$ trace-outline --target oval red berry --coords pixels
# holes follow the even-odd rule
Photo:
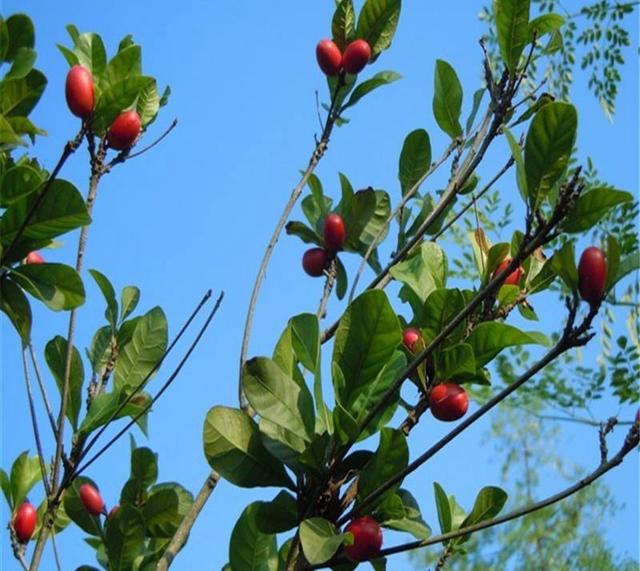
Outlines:
[[[345,548],[345,552],[348,557],[355,561],[361,561],[369,559],[376,556],[380,551],[383,539],[382,531],[377,521],[369,516],[363,516],[352,521],[345,529],[346,532],[350,532],[353,536],[353,543]]]
[[[343,57],[342,63],[345,71],[350,74],[357,74],[363,70],[371,58],[372,53],[369,45],[364,39],[359,39],[350,43],[346,48]]]
[[[455,383],[441,383],[432,388],[429,394],[429,402],[430,408],[434,417],[440,420],[449,422],[457,420],[463,416],[468,411],[468,397],[466,391],[459,385]]]
[[[323,231],[325,246],[327,250],[334,253],[342,249],[346,240],[346,233],[344,221],[342,217],[335,213],[331,213],[325,218]]]
[[[34,251],[28,254],[25,259],[24,263],[27,264],[41,264],[45,262],[45,261],[44,257],[38,252]]]
[[[503,280],[503,285],[518,285],[523,274],[523,269],[519,266]],[[500,264],[496,270],[494,276],[502,272],[512,261],[509,257],[502,262]]]
[[[75,116],[85,119],[90,115],[94,107],[94,82],[91,73],[84,66],[76,65],[71,68],[67,75],[65,87],[65,94],[68,107]]]
[[[403,344],[411,351],[415,351],[415,347],[417,342],[421,337],[421,333],[418,329],[411,327],[404,329],[403,336]]]
[[[100,494],[96,488],[90,484],[86,483],[80,486],[79,491],[79,496],[82,503],[86,510],[92,515],[97,516],[103,512],[104,508],[104,503]]]
[[[337,45],[331,39],[323,39],[316,45],[316,59],[321,70],[328,76],[335,76],[340,72],[342,65],[342,55]]]
[[[32,504],[28,502],[23,502],[16,511],[13,522],[13,526],[17,537],[20,541],[24,543],[30,540],[34,532],[37,521],[37,514],[36,510]]]
[[[585,249],[580,259],[578,267],[578,287],[581,297],[586,301],[592,304],[600,302],[604,295],[607,276],[607,264],[605,255],[603,251],[596,247],[590,247]]]
[[[114,120],[109,129],[107,135],[109,146],[117,150],[123,150],[132,146],[138,137],[142,127],[140,118],[138,114],[135,110],[129,110],[122,113]]]
[[[309,275],[313,277],[318,277],[322,276],[328,261],[328,254],[323,248],[311,248],[304,253],[302,263],[304,271]]]

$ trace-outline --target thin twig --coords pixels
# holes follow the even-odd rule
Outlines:
[[[41,440],[40,435],[35,407],[31,382],[26,355],[26,347],[23,346],[21,353],[29,407],[37,453],[42,478],[47,497],[50,492],[50,488]]]
[[[61,571],[62,569],[59,553],[57,547],[56,537],[55,530],[55,526],[51,531],[52,547],[54,555],[57,571]]]
[[[49,399],[37,359],[35,353],[32,342],[29,342],[28,346],[36,378],[47,413],[47,415],[54,438],[56,437],[57,431],[51,403]]]
[[[73,154],[81,142],[84,135],[84,128],[82,128],[76,137],[66,143],[60,158],[41,190],[39,194],[11,242],[4,251],[0,259],[0,266],[4,265],[5,262],[28,225],[37,211],[43,200],[50,190],[60,171],[69,157]]]
[[[143,416],[148,412],[155,403],[169,387],[177,377],[200,341],[218,310],[224,297],[224,292],[221,292],[214,306],[200,330],[184,356],[174,371],[163,385],[155,396],[144,406],[142,410],[138,413],[90,459],[86,461],[83,465],[75,469],[72,474],[65,478],[64,484],[68,486],[72,481],[91,465],[101,456]]]
[[[313,172],[327,149],[332,130],[338,115],[335,108],[339,92],[343,85],[343,78],[341,74],[332,98],[324,129],[321,138],[316,144],[307,167],[297,185],[293,190],[277,223],[274,231],[269,241],[261,262],[254,284],[248,308],[243,335],[240,356],[239,378],[241,378],[242,369],[247,359],[250,337],[255,310],[260,291],[272,253],[292,210]],[[240,381],[238,387],[238,395],[240,407],[246,411],[250,408],[244,396]]]
[[[337,263],[335,257],[331,262],[326,274],[325,284],[323,290],[323,294],[316,314],[319,320],[323,319],[326,314],[326,310],[328,302],[330,296],[336,279]]]
[[[172,564],[177,554],[186,542],[190,532],[196,520],[215,488],[220,478],[220,476],[213,470],[207,477],[201,489],[195,499],[189,511],[184,517],[159,561],[156,566],[155,571],[166,571]]]
[[[630,429],[620,450],[610,461],[600,465],[597,469],[571,486],[558,493],[533,504],[528,505],[510,512],[502,516],[446,533],[431,537],[425,540],[412,542],[381,550],[375,557],[383,557],[449,541],[513,520],[518,519],[559,502],[587,487],[611,470],[621,464],[627,454],[636,448],[640,442],[640,434],[638,426],[634,425]],[[342,556],[321,565],[306,567],[310,569],[318,569],[338,565],[346,561]]]

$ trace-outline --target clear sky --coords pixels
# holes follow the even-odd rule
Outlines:
[[[318,40],[329,35],[333,2],[216,2],[82,1],[2,0],[3,16],[22,10],[35,20],[39,66],[49,78],[49,85],[32,119],[50,135],[39,139],[33,151],[51,169],[65,142],[77,132],[78,123],[64,105],[64,81],[68,66],[54,44],[69,42],[64,26],[73,22],[80,30],[100,32],[111,55],[128,32],[143,46],[144,71],[172,87],[171,101],[147,136],[153,138],[178,116],[179,126],[157,149],[117,169],[102,181],[90,231],[86,265],[108,275],[118,290],[129,283],[142,288],[141,310],[158,304],[166,311],[173,334],[208,288],[227,293],[221,311],[177,382],[156,406],[149,423],[150,441],[135,431],[138,444],[147,444],[160,454],[160,481],[178,481],[196,493],[210,470],[202,454],[202,425],[207,410],[215,404],[236,405],[238,356],[247,303],[261,256],[276,220],[312,150],[319,129],[314,91],[326,99],[324,78],[315,64],[314,49]],[[404,136],[417,127],[429,130],[435,158],[448,143],[430,114],[434,59],[446,59],[457,69],[465,90],[465,117],[479,80],[481,54],[477,41],[485,29],[476,16],[481,4],[458,0],[442,3],[407,0],[404,6],[395,43],[366,74],[393,68],[405,79],[370,96],[348,114],[351,123],[335,131],[327,155],[317,170],[328,194],[338,198],[337,171],[345,172],[358,189],[370,185],[398,196],[397,163]],[[592,155],[605,181],[638,194],[638,107],[637,26],[631,25],[634,48],[628,52],[615,121],[610,125],[584,87],[581,74],[573,97],[580,111],[579,144],[583,156]],[[323,282],[306,277],[299,263],[305,247],[295,238],[283,237],[273,257],[256,316],[250,354],[269,354],[288,317],[304,311],[316,310]],[[431,483],[437,479],[468,508],[480,486],[499,483],[499,460],[492,462],[492,448],[479,446],[489,422],[481,422],[405,483],[417,495],[428,523],[437,530]],[[190,542],[173,566],[176,570],[219,569],[227,560],[228,536],[242,508],[253,499],[270,499],[276,491],[240,489],[221,482],[191,534]],[[34,449],[19,358],[18,338],[2,318],[2,466],[6,469],[21,450]],[[638,555],[638,459],[634,455],[604,479],[626,506],[617,519],[609,523],[609,538],[618,551]],[[87,474],[98,481],[107,503],[113,505],[128,474],[128,440],[124,439]],[[595,466],[599,459],[595,430],[569,424],[557,449],[584,466]],[[77,344],[84,349],[103,320],[103,300],[95,284],[85,275],[89,301],[79,314]],[[64,570],[95,561],[78,530],[71,528],[59,537]],[[36,350],[41,351],[49,338],[66,332],[67,315],[42,311],[34,301]],[[413,458],[449,428],[425,421],[410,439]],[[86,152],[78,152],[61,173],[85,192],[88,176]],[[76,242],[74,234],[63,237],[64,248],[44,253],[48,260],[74,263]],[[600,419],[617,413],[629,419],[634,409],[606,399],[594,409]],[[551,297],[549,303],[536,306],[546,328],[557,328],[557,304]],[[488,158],[485,175],[491,175],[505,159],[507,150],[502,142]],[[2,568],[15,569],[6,534],[2,534]],[[554,473],[544,474],[541,491],[555,491]],[[516,183],[511,173],[501,187],[514,196]],[[157,387],[178,360],[174,356],[157,378]],[[405,559],[392,561],[390,569],[411,569]],[[341,307],[333,300],[329,317],[336,317]],[[49,550],[43,569],[54,568]],[[348,267],[354,269],[356,258],[349,255]],[[9,518],[3,503],[1,522]],[[388,546],[400,538],[388,535]],[[615,446],[624,433],[614,434]],[[31,499],[40,503],[40,490]]]

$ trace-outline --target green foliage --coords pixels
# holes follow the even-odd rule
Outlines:
[[[463,95],[462,87],[455,71],[452,66],[443,60],[436,60],[434,79],[433,113],[439,127],[453,139],[454,139],[462,134],[462,128],[460,124],[460,118]]]
[[[517,67],[522,53],[529,40],[529,22],[530,0],[496,0],[494,7],[496,15],[497,36],[501,54],[504,61],[509,71],[513,74]]]
[[[321,564],[329,560],[337,551],[341,546],[344,540],[344,535],[338,532],[333,524],[325,519],[320,517],[315,517],[301,521],[300,528],[300,540],[305,557],[310,564]]]
[[[252,503],[243,511],[232,532],[229,548],[229,556],[230,568],[234,571],[278,571],[278,554],[275,535],[262,533],[258,528],[256,521],[256,515],[259,507],[257,503]]]

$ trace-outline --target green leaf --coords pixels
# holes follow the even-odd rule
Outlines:
[[[566,242],[560,250],[556,251],[548,263],[553,272],[560,277],[571,290],[576,290],[578,283],[578,274],[575,262],[574,246],[574,242]]]
[[[12,249],[7,262],[18,261],[31,251],[46,245],[54,238],[67,232],[89,224],[91,219],[87,211],[83,197],[79,192],[70,182],[57,178],[51,185],[47,193],[37,207],[35,213],[30,219],[21,236]],[[7,209],[0,220],[0,244],[5,248],[12,243],[38,198],[38,192],[32,194],[14,202]]]
[[[287,475],[283,466],[266,451],[261,441],[257,425],[250,417],[241,411],[220,406],[216,406],[211,409],[207,415],[204,426],[204,451],[209,464],[226,479],[239,487],[276,486],[287,487],[295,490],[293,483]]]
[[[334,383],[336,398],[346,409],[350,410],[358,393],[375,379],[391,357],[401,340],[400,323],[385,293],[380,290],[370,290],[358,296],[346,310],[336,333],[333,355],[333,369],[339,369],[344,379],[344,384],[334,377]]]
[[[342,300],[346,294],[348,286],[348,278],[346,270],[342,262],[339,257],[335,257],[336,267],[336,294],[338,299]]]
[[[141,74],[141,47],[138,45],[131,45],[121,50],[108,62],[100,82],[100,87],[104,89],[130,76],[137,76]]]
[[[524,160],[521,147],[509,129],[506,126],[502,128],[506,137],[516,166],[516,177],[518,189],[521,196],[525,202],[527,201],[529,194],[528,195],[527,181]]]
[[[298,523],[298,507],[296,499],[289,493],[281,490],[271,502],[258,502],[258,506],[255,516],[257,528],[262,532],[267,534],[282,533],[294,528]]]
[[[320,236],[312,229],[307,226],[303,223],[298,221],[289,221],[285,228],[287,234],[297,236],[305,243],[310,243],[322,246],[323,242]]]
[[[8,169],[4,174],[0,180],[0,206],[5,209],[12,203],[32,193],[38,189],[43,181],[43,172],[26,164],[18,164]]]
[[[47,85],[47,78],[43,73],[33,68],[28,74],[23,77],[5,79],[0,82],[0,112],[7,117],[17,116],[16,117],[28,116],[38,103]]]
[[[304,520],[301,524],[299,532],[300,540],[305,557],[310,564],[317,565],[324,563],[333,557],[343,543],[344,535],[337,530],[334,524],[321,517],[315,517]]]
[[[101,375],[111,355],[111,345],[113,337],[112,329],[109,324],[98,329],[93,336],[90,348],[86,352],[91,364],[93,373],[97,375]]]
[[[473,349],[476,361],[476,367],[480,368],[488,363],[501,351],[507,347],[518,345],[535,344],[549,346],[549,341],[544,335],[533,332],[524,332],[515,327],[505,323],[495,322],[484,322],[475,327],[467,339],[467,342]]]
[[[31,490],[41,479],[41,473],[39,461],[37,456],[29,458],[28,451],[23,451],[16,459],[13,463],[10,474],[10,481],[11,495],[14,507],[18,506],[24,501]]]
[[[492,519],[501,511],[508,497],[506,492],[500,488],[488,486],[481,489],[477,496],[472,510],[460,525],[460,528],[462,528],[476,524],[480,522]],[[469,539],[470,533],[456,540],[457,543],[461,543]]]
[[[428,133],[423,129],[416,129],[407,135],[404,141],[399,161],[399,172],[398,176],[401,184],[402,195],[405,196],[420,180],[428,171],[431,165],[431,146]]]
[[[0,468],[0,490],[1,488],[4,495],[10,510],[12,513],[14,510],[14,506],[12,498],[12,493],[10,480],[9,476],[5,470]]]
[[[102,39],[98,34],[92,33],[82,33],[74,40],[74,51],[77,55],[80,63],[82,65],[92,72],[93,76],[99,78],[103,73],[106,66],[106,51]]]
[[[96,104],[96,108],[94,114],[94,128],[97,133],[102,134],[118,115],[122,112],[134,106],[138,99],[142,91],[155,81],[153,78],[139,75],[125,78],[117,82],[110,86],[102,92]]]
[[[2,47],[4,53],[2,59],[7,62],[14,61],[18,53],[21,48],[33,48],[35,44],[35,33],[34,26],[30,18],[24,14],[14,14],[6,19],[3,27],[6,26],[7,37],[3,37],[2,40],[8,43]]]
[[[440,484],[434,481],[434,491],[438,517],[441,533],[448,533],[452,528],[452,517],[450,503],[444,490]]]
[[[36,51],[30,48],[23,47],[18,50],[14,61],[10,69],[5,76],[5,78],[17,78],[17,79],[25,77],[32,69],[37,56]]]
[[[483,283],[488,283],[497,269],[499,265],[503,262],[510,252],[511,248],[509,243],[499,243],[491,246],[486,257],[486,264],[483,279]]]
[[[111,518],[106,526],[105,541],[106,552],[108,557],[109,571],[127,571],[134,568],[134,561],[144,553],[145,529],[145,523],[141,510],[129,505],[122,505],[116,515]]]
[[[424,306],[424,319],[420,324],[425,339],[434,339],[465,306],[465,300],[461,291],[457,289],[437,289],[430,294]],[[463,321],[450,335],[449,339],[456,340],[461,338],[464,332],[465,322]]]
[[[611,288],[627,275],[632,272],[636,271],[640,269],[640,252],[636,251],[629,254],[621,258],[616,274],[611,274],[607,281],[607,289]]]
[[[462,134],[462,128],[459,121],[461,110],[463,96],[462,87],[455,71],[452,66],[445,61],[437,59],[435,68],[434,79],[433,113],[436,121],[441,129],[453,139],[456,138]]]
[[[20,288],[7,276],[0,280],[0,310],[5,313],[14,326],[24,343],[28,343],[30,339],[32,320],[32,315],[30,305],[28,300]]]
[[[278,555],[275,535],[265,534],[258,529],[256,522],[256,514],[259,509],[259,502],[254,502],[246,507],[234,527],[231,535],[229,547],[229,556],[230,568],[234,571],[278,571]]]
[[[147,84],[140,92],[137,102],[136,108],[141,120],[141,123],[144,129],[154,121],[160,108],[160,97],[156,82],[154,81]]]
[[[431,534],[431,529],[426,523],[423,518],[418,503],[408,490],[401,489],[396,492],[385,499],[375,512],[374,517],[383,527],[400,531],[408,532],[418,539],[422,540],[428,538]]]
[[[530,203],[534,209],[538,208],[553,186],[559,181],[566,171],[576,138],[577,126],[577,113],[575,107],[567,103],[561,102],[552,102],[542,107],[535,115],[528,132],[525,145],[525,167]]]
[[[168,339],[168,327],[165,314],[161,308],[156,306],[140,318],[136,325],[131,339],[120,351],[115,369],[114,385],[116,389],[130,390],[138,386],[159,362],[166,350]]]
[[[72,347],[71,362],[69,377],[69,386],[68,401],[66,415],[71,424],[75,431],[78,426],[78,419],[82,403],[82,386],[84,379],[84,366],[79,352],[75,346]],[[61,336],[56,336],[48,342],[45,348],[45,359],[50,370],[55,380],[61,395],[63,391],[66,361],[68,349],[68,344],[66,339]]]
[[[26,146],[26,144],[18,134],[14,130],[8,119],[6,118],[0,113],[0,144],[3,150],[11,150],[16,147],[21,146]]]
[[[145,490],[157,481],[158,473],[158,454],[154,453],[149,447],[137,447],[132,450],[131,455],[131,479],[135,481],[141,490]]]
[[[87,414],[81,423],[78,429],[78,433],[82,435],[87,435],[98,428],[110,422],[116,412],[127,398],[127,394],[122,391],[113,391],[109,393],[101,393],[94,398]],[[134,417],[141,413],[148,404],[150,400],[150,396],[145,393],[136,393],[122,409],[113,420],[128,416]],[[143,431],[146,431],[145,417],[143,416],[138,420],[138,424]]]
[[[561,15],[554,13],[547,13],[539,16],[530,21],[528,27],[528,37],[527,42],[531,44],[534,40],[534,33],[536,41],[548,34],[552,34],[559,31],[565,25],[565,20]]]
[[[434,355],[435,368],[439,379],[454,379],[457,383],[461,383],[469,377],[474,375],[477,369],[473,349],[468,343],[460,343],[451,347],[436,351]]]
[[[150,494],[144,506],[142,511],[148,535],[159,538],[172,538],[180,524],[181,518],[178,511],[179,505],[179,498],[177,493],[173,490],[169,488],[162,488]]]
[[[96,282],[100,289],[107,303],[107,308],[105,312],[105,317],[115,330],[118,317],[118,304],[116,298],[115,291],[111,283],[107,277],[96,269],[90,269],[89,272]]]
[[[355,40],[355,23],[356,17],[352,0],[341,0],[336,4],[336,9],[332,18],[332,30],[333,40],[342,52],[351,41]]]
[[[402,78],[402,77],[399,73],[392,71],[382,71],[377,73],[371,78],[363,82],[356,86],[346,104],[341,107],[341,112],[343,112],[350,107],[354,106],[358,101],[371,92],[382,86],[390,84]]]
[[[604,187],[597,187],[591,189],[577,199],[573,209],[568,216],[562,223],[562,228],[565,232],[574,233],[584,232],[598,223],[607,213],[611,209],[619,205],[633,200],[633,196],[629,193]]]
[[[45,263],[41,264],[34,264],[22,265],[10,272],[14,279],[27,293],[40,300],[51,309],[56,311],[73,309],[83,304],[85,300],[85,290],[79,275],[74,269],[67,265],[54,263]]]
[[[380,440],[379,445],[374,455],[365,466],[360,475],[357,499],[361,501],[368,496],[391,478],[395,476],[408,465],[409,455],[408,447],[405,435],[399,430],[388,428],[382,428],[380,432]],[[376,503],[399,488],[402,482],[399,481],[387,490],[383,495],[378,498]]]
[[[320,362],[320,333],[318,317],[314,314],[307,313],[294,316],[290,321],[292,332],[292,345],[298,360],[308,371],[315,372],[319,370]]]
[[[401,0],[366,0],[359,15],[356,34],[358,38],[365,39],[370,45],[372,52],[373,59],[381,52],[390,46],[397,27],[400,14]]]
[[[260,438],[264,447],[269,454],[295,471],[302,471],[303,467],[300,461],[300,457],[309,443],[295,433],[280,425],[272,422],[264,418],[260,418],[259,423]]]
[[[474,92],[473,99],[472,109],[466,123],[465,128],[466,133],[469,134],[472,128],[485,92],[485,88],[480,88]]]
[[[445,287],[448,270],[447,258],[443,249],[434,242],[423,242],[420,247],[403,261],[392,267],[390,271],[393,278],[402,282],[412,289],[423,303],[433,291]]]
[[[134,311],[138,304],[140,297],[140,290],[135,286],[125,286],[121,293],[121,298],[120,321],[124,321],[129,314]]]
[[[360,434],[359,427],[354,417],[338,402],[337,402],[333,411],[333,423],[336,434],[340,443],[356,442]],[[334,379],[336,378],[334,374]]]
[[[313,401],[310,393],[306,387],[301,386],[285,374],[280,367],[270,359],[263,357],[259,357],[248,360],[242,369],[242,385],[248,401],[261,417],[291,432],[305,441],[310,441],[315,425],[315,419]]]
[[[79,490],[82,485],[87,483],[93,486],[94,488],[99,489],[94,481],[84,476],[80,476],[75,479],[71,485],[66,491],[63,497],[63,501],[64,509],[69,518],[84,531],[93,536],[100,536],[102,528],[99,517],[91,515],[84,506],[79,495]]]
[[[507,67],[512,74],[516,69],[522,53],[528,42],[529,35],[529,22],[530,0],[496,0],[494,6],[494,12],[496,15],[496,23],[498,43],[502,57]]]

